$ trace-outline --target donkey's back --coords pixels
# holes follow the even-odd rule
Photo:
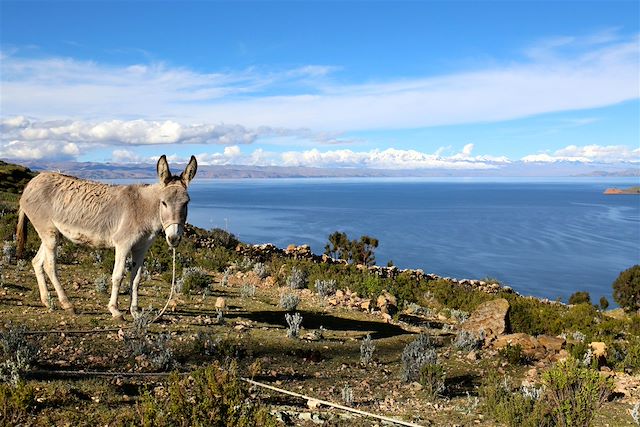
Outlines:
[[[111,238],[123,215],[131,207],[131,197],[128,197],[132,189],[127,186],[113,186],[85,180],[57,173],[40,173],[26,187],[20,201],[20,209],[26,214],[37,229],[47,230],[53,227],[66,237],[76,243],[86,244],[94,246],[113,246]]]

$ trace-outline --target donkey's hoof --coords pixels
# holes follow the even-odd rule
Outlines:
[[[64,307],[63,307],[66,312],[72,315],[76,315],[76,313],[75,309],[71,304],[70,306]]]

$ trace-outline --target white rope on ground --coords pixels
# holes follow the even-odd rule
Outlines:
[[[162,309],[159,313],[150,323],[155,323],[159,319],[160,319],[166,310],[173,297],[175,287],[176,267],[176,250],[177,249],[173,248],[172,272],[172,276],[171,287],[169,297],[166,303]]]
[[[414,427],[424,427],[414,423],[396,419],[371,413],[346,406],[323,400],[304,395],[259,382],[242,377],[241,380],[253,385],[265,388],[270,390],[304,399],[318,403],[322,405],[328,406],[365,416],[405,426]]]

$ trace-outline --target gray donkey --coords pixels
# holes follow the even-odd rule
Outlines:
[[[194,155],[180,176],[171,175],[165,154],[157,162],[158,183],[151,185],[106,185],[56,173],[41,173],[31,180],[21,195],[17,231],[17,256],[23,255],[27,232],[27,218],[31,221],[41,240],[41,246],[32,261],[39,288],[41,301],[47,307],[49,303],[49,293],[45,279],[45,271],[57,293],[61,306],[66,310],[73,312],[73,307],[66,295],[56,275],[56,247],[61,234],[75,243],[98,247],[115,247],[115,260],[112,278],[112,288],[108,308],[114,318],[123,320],[123,314],[119,311],[117,302],[119,287],[124,274],[126,258],[130,252],[132,256],[131,277],[131,299],[130,312],[134,317],[138,311],[138,289],[143,261],[146,253],[159,231],[164,230],[167,242],[173,249],[179,244],[184,230],[189,199],[187,187],[196,174],[197,162]]]

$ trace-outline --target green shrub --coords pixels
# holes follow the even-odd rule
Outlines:
[[[636,311],[640,310],[640,265],[634,265],[634,266],[620,273],[618,277],[613,283],[613,298],[621,307],[627,311]]]
[[[228,249],[235,250],[236,246],[240,243],[236,236],[222,229],[218,228],[215,228],[208,232],[207,236],[215,246]]]
[[[182,278],[178,281],[181,283],[181,292],[187,294],[204,290],[211,284],[212,280],[205,270],[199,267],[190,267],[183,270]]]
[[[418,382],[423,386],[423,391],[427,399],[432,400],[439,396],[444,391],[446,375],[444,368],[437,362],[435,363],[428,363],[423,365],[420,369],[419,378]]]
[[[628,344],[625,349],[625,355],[622,364],[625,368],[637,371],[640,369],[640,338],[634,337]]]
[[[490,374],[484,382],[479,391],[480,396],[483,397],[485,410],[494,418],[498,421],[505,424],[510,427],[540,427],[551,426],[551,419],[543,400],[540,399],[540,390],[535,389],[536,393],[533,393],[528,390],[513,390],[511,383],[508,377],[502,378],[495,374]]]
[[[503,358],[509,363],[513,365],[521,364],[527,361],[526,357],[523,353],[522,346],[518,344],[514,345],[508,344],[498,351],[499,355]]]
[[[549,370],[543,374],[543,382],[545,386],[545,400],[549,406],[549,410],[555,425],[562,427],[577,426],[590,426],[596,412],[613,390],[613,381],[608,378],[603,378],[597,371],[587,368],[583,368],[576,359],[570,358],[555,365]]]
[[[604,296],[602,296],[599,301],[600,308],[603,310],[605,310],[609,307],[609,303],[608,299]]]
[[[578,291],[574,293],[569,297],[568,303],[572,305],[586,303],[591,304],[591,300],[590,295],[588,292],[584,291]]]
[[[226,369],[215,363],[206,368],[195,371],[188,377],[181,378],[176,374],[170,375],[165,393],[156,397],[147,391],[137,405],[138,423],[144,426],[212,426],[229,427],[262,426],[277,426],[277,421],[269,413],[266,407],[253,401],[237,373],[237,365],[232,362]]]
[[[212,249],[200,249],[197,254],[198,256],[197,261],[198,265],[213,271],[223,272],[229,265],[237,260],[237,256],[235,253],[224,247],[217,247],[217,246]]]
[[[14,386],[0,382],[0,425],[5,426],[9,426],[24,425],[29,419],[31,413],[36,405],[34,388],[26,383],[21,381]]]

